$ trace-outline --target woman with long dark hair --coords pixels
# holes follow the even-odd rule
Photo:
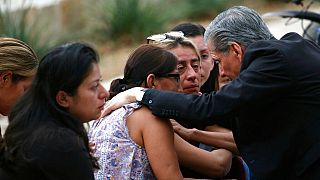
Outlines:
[[[124,106],[102,119],[95,121],[89,132],[90,142],[95,144],[96,148],[94,154],[98,159],[101,166],[99,170],[95,171],[95,179],[183,179],[180,171],[177,156],[174,147],[174,141],[172,125],[168,119],[160,119],[153,115],[150,110],[136,103],[131,103]],[[111,97],[127,89],[134,87],[145,87],[168,91],[178,91],[180,87],[179,83],[180,77],[177,68],[177,57],[165,49],[151,45],[142,45],[135,50],[129,57],[124,70],[124,78],[115,80],[111,83],[110,90]]]
[[[87,45],[82,43],[72,43],[57,47],[46,55],[41,61],[35,78],[30,88],[22,97],[15,106],[9,116],[9,125],[5,133],[4,138],[0,148],[0,179],[90,179],[94,179],[93,172],[93,168],[98,167],[95,159],[91,155],[87,135],[82,123],[98,118],[102,109],[108,93],[100,83],[101,76],[98,64],[98,57],[94,49]]]

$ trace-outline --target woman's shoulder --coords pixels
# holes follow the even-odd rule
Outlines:
[[[95,120],[89,123],[89,133],[88,131],[89,137],[98,132],[103,131],[108,131],[110,134],[113,128],[115,127],[112,126],[117,126],[118,129],[121,126],[123,128],[125,124],[126,118],[132,114],[135,110],[140,108],[142,106],[137,103],[129,103],[131,104],[127,104],[115,110],[108,115],[97,120]]]
[[[163,124],[168,124],[168,121],[170,124],[170,121],[169,120],[165,118],[161,118],[152,114],[152,112],[145,106],[141,106],[141,108],[135,110],[129,118],[136,123],[141,125],[141,127],[145,127],[156,126]]]
[[[136,111],[132,112],[132,115],[130,115],[135,117],[135,119],[140,119],[144,120],[151,119],[157,119],[158,117],[152,114],[152,113],[146,106],[142,106],[139,108],[134,110]]]
[[[134,142],[143,147],[145,147],[144,142],[145,137],[150,137],[150,133],[151,131],[155,132],[156,131],[162,133],[167,131],[163,129],[169,129],[168,123],[170,123],[169,121],[158,117],[152,114],[152,113],[147,107],[143,106],[140,108],[135,110],[131,115],[127,117],[126,123],[129,131],[130,136],[133,140]]]
[[[26,145],[23,150],[30,161],[30,163],[36,166],[44,167],[50,166],[50,163],[62,163],[63,159],[67,157],[70,158],[74,156],[79,156],[79,154],[83,154],[86,150],[84,142],[74,131],[68,128],[60,126],[56,124],[52,123],[48,123],[39,126],[26,138],[29,139],[25,143]]]
[[[72,151],[84,145],[83,141],[78,134],[77,134],[72,130],[68,128],[52,123],[48,123],[41,128],[34,134],[35,142],[37,146],[42,148],[43,149],[55,151]]]

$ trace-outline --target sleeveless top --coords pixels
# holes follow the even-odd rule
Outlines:
[[[101,119],[94,122],[90,128],[88,134],[90,143],[94,143],[95,145],[94,155],[98,160],[100,168],[94,172],[95,179],[99,180],[102,179],[138,179],[156,179],[152,171],[145,149],[134,142],[129,135],[127,126],[126,125],[126,119],[134,110],[142,106],[136,103],[130,103],[116,110],[109,115]]]

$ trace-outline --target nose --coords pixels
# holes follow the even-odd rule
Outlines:
[[[192,81],[194,81],[197,77],[198,73],[197,75],[197,71],[196,73],[195,71],[192,67],[188,67],[186,73],[185,71],[187,79],[187,80]],[[198,72],[200,72],[199,70]]]
[[[109,99],[110,94],[109,93],[104,87],[103,85],[99,85],[101,86],[101,92],[99,94],[99,98],[102,99]]]

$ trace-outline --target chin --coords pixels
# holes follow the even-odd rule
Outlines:
[[[101,113],[96,116],[93,116],[90,118],[83,121],[82,123],[85,123],[90,122],[90,121],[99,119],[99,118],[101,114]]]
[[[100,118],[99,117],[101,116],[101,113],[100,113],[92,120],[96,120]]]
[[[199,91],[195,90],[191,90],[189,91],[185,91],[184,93],[188,94],[199,95]]]

